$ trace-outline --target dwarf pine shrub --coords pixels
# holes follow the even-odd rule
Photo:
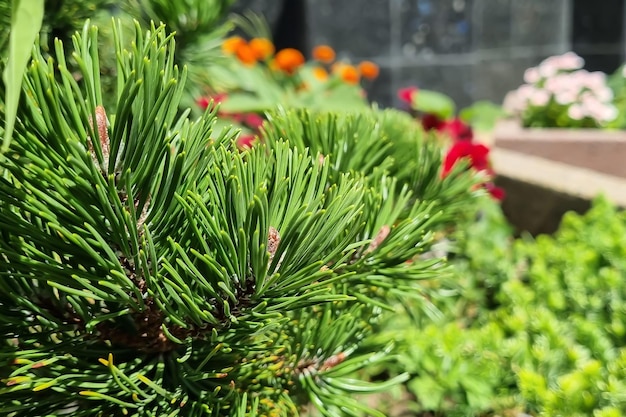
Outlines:
[[[67,56],[60,41],[55,42],[54,56],[47,58],[36,48],[23,82],[13,140],[1,160],[0,197],[0,414],[13,417],[42,415],[105,416],[296,416],[301,407],[310,403],[326,416],[383,416],[349,394],[380,391],[405,378],[405,374],[375,385],[355,378],[355,371],[386,360],[393,349],[392,341],[364,344],[392,300],[419,293],[421,279],[437,277],[440,260],[421,257],[446,218],[446,208],[438,198],[423,199],[386,164],[374,180],[356,163],[337,170],[339,156],[307,146],[294,146],[299,137],[285,137],[240,153],[232,143],[237,133],[225,128],[214,134],[215,109],[193,120],[179,106],[188,72],[174,64],[174,37],[161,26],[144,31],[137,24],[130,48],[126,48],[120,27],[115,27],[117,89],[114,97],[102,97],[96,27],[88,26],[73,38],[73,53]],[[429,146],[431,169],[434,173],[441,164],[441,150]],[[348,140],[336,126],[326,132],[329,141],[337,143]],[[378,116],[370,114],[354,122],[369,126]],[[268,132],[281,126],[281,117],[267,125]],[[458,171],[459,180],[471,184],[474,179]],[[113,98],[115,113],[104,105]]]

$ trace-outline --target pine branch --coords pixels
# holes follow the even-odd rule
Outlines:
[[[120,23],[116,26],[117,86],[115,114],[104,108],[96,30],[88,25],[74,38],[72,59],[79,72],[69,72],[63,45],[57,41],[55,60],[35,51],[24,81],[15,137],[1,166],[7,174],[0,181],[0,328],[0,374],[7,375],[0,390],[0,412],[13,417],[69,413],[73,415],[202,416],[297,415],[298,408],[310,401],[333,415],[377,414],[354,400],[339,401],[343,394],[383,389],[354,381],[353,372],[385,359],[391,347],[361,348],[390,301],[404,290],[419,290],[419,279],[432,275],[437,262],[419,259],[441,219],[435,202],[418,202],[410,185],[390,176],[392,164],[388,139],[377,145],[378,115],[325,116],[329,129],[322,135],[314,128],[309,135],[328,148],[329,158],[309,153],[304,141],[306,130],[287,135],[293,143],[278,139],[242,153],[233,148],[234,134],[227,129],[214,136],[215,110],[190,121],[187,111],[178,113],[187,72],[175,66],[174,38],[161,25],[143,33],[137,23],[131,48],[125,50]],[[306,126],[309,114],[285,115],[275,126]],[[379,150],[373,164],[365,152],[351,152],[360,137]]]
[[[451,173],[442,179],[443,147],[432,135],[426,134],[418,123],[405,113],[393,109],[379,110],[375,108],[365,111],[340,113],[316,112],[305,110],[288,110],[280,108],[267,115],[268,121],[264,126],[261,137],[271,147],[274,142],[286,139],[300,149],[308,148],[321,159],[330,158],[332,179],[346,172],[358,172],[374,181],[386,175],[394,177],[398,180],[398,192],[405,186],[414,194],[407,208],[419,201],[436,203],[436,211],[442,211],[440,221],[452,221],[465,210],[481,180],[460,165]]]
[[[233,24],[227,20],[227,14],[235,0],[190,0],[183,2],[164,0],[132,0],[123,6],[128,13],[138,19],[143,27],[149,27],[151,22],[160,22],[166,25],[167,30],[176,35],[177,49],[175,61],[178,66],[187,68],[191,82],[186,84],[187,93],[183,98],[182,102],[185,107],[193,105],[195,98],[205,94],[199,86],[209,86],[213,83],[208,69],[215,66],[223,59],[220,48],[224,37],[232,28]]]

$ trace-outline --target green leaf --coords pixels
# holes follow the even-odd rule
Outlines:
[[[227,100],[220,104],[220,110],[229,113],[263,112],[274,107],[274,103],[273,101],[261,98],[256,95],[245,93],[233,93],[228,96]]]
[[[5,100],[6,110],[5,133],[3,141],[2,152],[7,150],[12,136],[16,117],[23,75],[31,53],[31,46],[34,42],[41,27],[44,10],[44,0],[13,0],[8,64],[3,74],[3,79],[6,86],[6,95]]]
[[[433,114],[443,119],[447,119],[453,116],[455,111],[455,105],[453,101],[450,97],[438,92],[420,89],[417,93],[413,95],[412,108],[421,112]]]
[[[445,389],[432,378],[428,376],[424,376],[412,380],[408,383],[408,387],[417,398],[424,408],[428,410],[438,410],[445,394]]]
[[[471,105],[461,110],[459,114],[460,119],[469,124],[476,130],[483,131],[491,131],[494,127],[497,120],[504,116],[505,113],[501,107],[489,101],[478,101]]]

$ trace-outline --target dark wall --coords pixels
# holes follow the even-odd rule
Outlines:
[[[585,59],[587,69],[608,72],[612,72],[623,62],[624,46],[624,0],[603,0],[599,1],[579,0],[573,0],[572,31],[572,49]]]
[[[306,19],[306,5],[305,0],[237,0],[233,6],[232,11],[239,14],[249,11],[263,15],[267,21],[272,31],[273,39],[277,49],[280,49],[289,47],[298,49],[305,53],[308,49]]]
[[[624,0],[324,0],[238,0],[236,11],[249,9],[264,13],[270,23],[278,47],[296,47],[307,55],[314,45],[327,44],[335,48],[339,57],[356,61],[367,59],[376,62],[381,68],[380,78],[366,86],[370,98],[384,106],[397,106],[396,90],[411,85],[441,91],[449,95],[462,107],[482,98],[500,103],[506,93],[522,84],[523,71],[549,56],[573,50],[585,58],[589,70],[613,71],[622,63],[624,56]]]

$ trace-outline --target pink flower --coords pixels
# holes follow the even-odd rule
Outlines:
[[[557,74],[559,70],[559,68],[554,61],[549,58],[542,62],[538,68],[539,73],[542,78],[548,78],[553,76]]]
[[[592,115],[597,121],[601,123],[605,122],[609,122],[613,120],[618,116],[618,111],[613,105],[609,105],[602,103],[593,109]]]
[[[568,115],[571,119],[576,120],[582,120],[585,116],[585,112],[582,106],[578,104],[572,104],[568,109]]]
[[[556,56],[556,66],[561,70],[574,70],[582,68],[584,64],[584,59],[579,56],[575,53],[570,51],[560,56]]]
[[[576,93],[569,91],[563,91],[555,94],[555,101],[560,104],[563,105],[568,105],[577,101],[577,93]]]
[[[418,92],[418,88],[414,86],[409,86],[411,87],[407,87],[399,89],[397,94],[399,99],[409,105],[412,105],[413,99],[413,95],[417,93]]]
[[[530,84],[534,84],[540,81],[542,77],[541,76],[537,67],[532,67],[525,70],[523,78],[525,82]]]
[[[564,91],[574,90],[578,90],[581,88],[576,85],[578,84],[573,77],[568,74],[556,74],[546,80],[544,86],[546,90],[554,94],[560,93]]]
[[[524,110],[525,104],[518,94],[517,90],[511,91],[507,93],[503,101],[503,107],[507,112],[515,114],[519,112]]]
[[[535,90],[529,99],[532,105],[535,106],[542,107],[546,106],[549,102],[551,97],[550,93],[548,91],[541,89],[537,89],[539,90]]]
[[[528,84],[522,84],[517,90],[518,99],[522,101],[526,101],[526,100],[530,99],[537,89],[537,88],[532,85]]]
[[[592,90],[598,99],[604,102],[609,102],[614,99],[613,98],[613,91],[608,86],[604,85],[604,86],[598,88],[594,90]]]
[[[584,64],[584,60],[573,52],[568,52],[562,55],[548,57],[538,65],[538,72],[544,77],[550,77],[562,71],[573,71],[582,68]]]
[[[606,75],[602,72],[598,71],[594,71],[586,74],[586,81],[585,85],[589,88],[593,90],[593,89],[602,87],[606,85]]]
[[[603,122],[609,122],[614,120],[618,117],[619,113],[618,109],[615,106],[611,105],[606,105],[603,110],[601,114],[600,120]]]

